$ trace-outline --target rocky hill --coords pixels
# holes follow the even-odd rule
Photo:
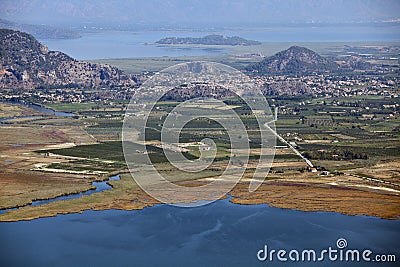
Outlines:
[[[333,61],[323,57],[311,50],[303,47],[293,46],[288,49],[280,52],[270,57],[264,59],[260,62],[251,65],[246,68],[246,70],[257,73],[262,74],[286,74],[288,75],[295,74],[322,73],[323,72],[334,72],[339,70],[339,65],[334,62]]]
[[[184,44],[207,45],[223,45],[240,46],[244,46],[257,45],[262,43],[257,41],[249,40],[236,36],[231,37],[220,35],[209,35],[197,38],[189,37],[170,37],[164,38],[156,42],[156,44],[175,45]]]
[[[311,89],[307,84],[300,81],[275,81],[277,82],[266,83],[261,90],[264,95],[277,96],[287,95],[291,96],[306,95],[313,93]]]
[[[17,31],[5,29],[0,29],[0,88],[20,88],[25,89],[29,88],[56,87],[110,88],[121,86],[133,86],[135,83],[130,76],[118,69],[110,66],[78,61],[61,52],[53,51],[49,51],[47,47],[36,40],[32,35]]]
[[[234,93],[220,85],[216,85],[204,83],[193,83],[189,84],[185,84],[177,87],[169,91],[163,96],[161,100],[165,101],[172,100],[179,101],[183,101],[199,97],[209,97],[219,99],[227,97],[234,97],[235,95]]]

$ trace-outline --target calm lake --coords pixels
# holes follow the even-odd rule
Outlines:
[[[363,250],[368,249],[376,253],[400,255],[400,221],[393,221],[363,216],[347,216],[335,213],[315,212],[305,212],[274,208],[264,205],[254,205],[246,206],[233,204],[226,200],[221,200],[205,206],[194,208],[179,208],[166,205],[158,205],[137,211],[86,211],[81,214],[60,215],[56,217],[39,219],[26,222],[0,223],[1,249],[0,266],[286,266],[293,266],[294,262],[278,263],[276,259],[272,262],[262,262],[257,259],[257,252],[266,245],[271,249],[299,249],[313,249],[317,251],[331,247],[336,248],[336,241],[340,238],[345,238],[348,244],[347,248]],[[392,263],[367,263],[367,266],[397,266]],[[343,262],[326,262],[322,266],[344,266]],[[353,262],[348,266],[366,266],[365,262]],[[317,263],[302,262],[300,266],[313,266]]]
[[[387,42],[400,41],[400,30],[398,26],[389,27],[367,26],[357,26],[337,27],[339,26],[313,27],[276,27],[266,28],[193,31],[184,30],[180,31],[138,31],[134,32],[124,31],[102,31],[91,33],[81,33],[82,37],[78,39],[63,39],[40,40],[52,50],[61,51],[77,59],[129,58],[140,57],[161,57],[166,56],[170,57],[216,55],[220,55],[228,52],[227,50],[217,48],[175,47],[157,46],[153,44],[159,40],[166,37],[199,37],[211,34],[221,34],[229,36],[238,36],[249,39],[265,42],[377,42],[375,41]]]
[[[186,36],[188,33],[180,32],[165,32],[153,31],[139,32],[117,31],[103,31],[105,32],[87,33],[82,33],[82,37],[78,39],[61,39],[39,40],[47,45],[49,49],[63,52],[79,60],[86,59],[121,58],[146,57],[159,57],[168,56],[172,57],[185,56],[197,56],[222,54],[226,50],[215,48],[188,48],[160,46],[154,45],[154,42],[168,36]],[[190,36],[202,36],[205,34],[195,34],[191,33]]]

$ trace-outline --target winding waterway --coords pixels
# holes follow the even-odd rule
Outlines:
[[[75,114],[66,112],[59,112],[52,109],[47,108],[36,104],[26,103],[17,102],[16,104],[19,104],[24,105],[33,109],[37,111],[48,115],[52,115],[60,117],[69,117],[76,116]]]
[[[95,188],[82,192],[74,194],[70,194],[65,196],[61,196],[49,199],[43,200],[38,200],[34,201],[30,204],[26,205],[27,206],[36,206],[46,204],[52,202],[64,200],[79,198],[85,195],[90,195],[98,192],[102,192],[113,188],[107,183],[110,181],[117,180],[121,179],[119,175],[115,175],[104,181],[98,182],[92,182],[92,186],[96,187]],[[0,210],[0,214],[2,214],[8,212],[8,211],[16,209],[17,208],[12,208],[10,209],[6,209]]]
[[[4,103],[7,103],[29,107],[37,111],[46,115],[48,115],[60,117],[69,117],[76,116],[75,114],[71,113],[63,112],[59,112],[39,105],[30,103],[21,102],[9,101],[8,101]],[[11,116],[13,117],[0,118],[0,125],[4,125],[4,122],[16,119],[27,118],[35,119],[36,118],[41,118],[41,116]]]

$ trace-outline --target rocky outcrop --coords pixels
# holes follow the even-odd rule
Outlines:
[[[302,95],[307,95],[312,93],[311,89],[308,85],[303,82],[299,81],[276,81],[278,82],[267,83],[263,85],[262,91],[264,95],[276,96],[285,95],[293,96]]]
[[[63,88],[68,87],[91,88],[103,88],[126,87],[134,86],[135,84],[131,76],[116,68],[106,65],[95,64],[76,60],[61,52],[53,51],[49,51],[47,47],[36,40],[32,35],[22,32],[5,29],[0,29],[0,88],[26,89],[37,88]]]

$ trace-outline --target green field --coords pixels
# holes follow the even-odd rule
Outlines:
[[[57,111],[66,112],[78,112],[86,110],[90,110],[91,108],[96,106],[96,104],[94,103],[46,103],[46,107],[50,108]]]
[[[355,161],[364,162],[360,165],[369,165],[380,159],[400,157],[400,118],[396,116],[389,117],[393,110],[379,108],[388,104],[399,103],[399,99],[390,99],[380,96],[372,96],[331,98],[327,101],[325,98],[311,99],[299,109],[298,102],[304,102],[305,97],[279,97],[275,99],[275,105],[285,106],[285,111],[279,114],[278,119],[275,123],[277,132],[283,136],[286,140],[296,142],[300,151],[312,160],[323,161],[329,167],[329,161]],[[99,144],[49,151],[58,154],[77,157],[84,156],[89,162],[75,162],[76,168],[105,169],[109,170],[121,167],[125,159],[122,151],[121,136],[123,121],[121,110],[110,111],[106,109],[92,110],[87,109],[80,112],[87,132],[103,141]],[[205,138],[212,136],[218,148],[216,162],[229,160],[230,151],[229,137],[219,124],[206,119],[196,119],[186,125],[180,134],[180,142],[198,142]],[[160,141],[161,125],[166,116],[179,102],[171,101],[160,102],[147,123],[146,140]],[[247,114],[247,107],[237,99],[225,99],[226,103],[233,106],[249,130],[250,148],[260,148],[260,136],[255,118]],[[166,162],[166,159],[159,147],[148,146],[155,153],[149,154],[154,163]],[[185,156],[196,157],[200,156],[198,148],[190,145]],[[293,154],[275,156],[277,160],[289,161],[299,159]],[[114,161],[115,167],[89,161],[98,159]],[[63,110],[77,110],[80,105],[64,104]],[[362,115],[379,110],[373,119],[366,120]],[[68,165],[60,164],[50,167],[61,168],[74,168],[73,163]],[[364,107],[360,112],[352,112],[353,106]],[[338,101],[346,104],[342,106],[335,105]],[[251,155],[251,159],[257,159],[258,155]],[[279,140],[276,145],[284,145]],[[140,150],[144,148],[134,148]]]

